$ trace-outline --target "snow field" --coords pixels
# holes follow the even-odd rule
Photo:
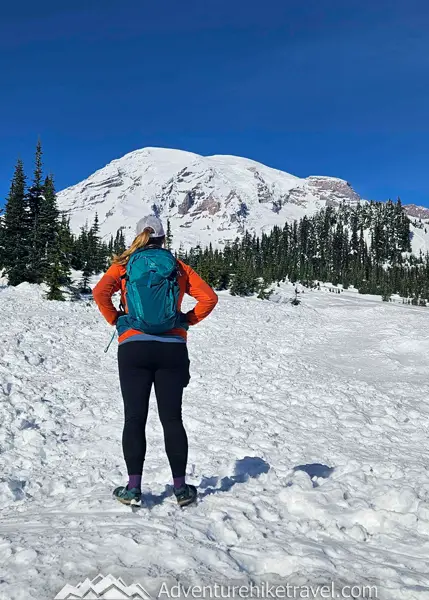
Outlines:
[[[293,584],[379,585],[379,598],[386,600],[429,599],[429,484],[428,479],[429,347],[426,309],[379,303],[358,295],[306,291],[298,308],[282,302],[293,288],[282,286],[270,302],[222,296],[212,317],[190,331],[191,382],[185,393],[184,416],[190,442],[189,481],[200,486],[199,506],[180,511],[170,494],[170,475],[155,405],[152,401],[147,430],[148,453],[144,475],[145,508],[135,512],[112,501],[111,490],[127,478],[121,451],[122,409],[114,348],[103,354],[111,332],[91,303],[57,303],[44,301],[40,288],[24,284],[15,289],[0,288],[2,315],[0,330],[0,599],[9,600],[53,598],[66,583],[74,584],[102,572],[155,590],[166,578],[199,584],[233,581],[286,581]]]

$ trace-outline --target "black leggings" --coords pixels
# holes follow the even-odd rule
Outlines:
[[[182,401],[183,389],[189,384],[189,361],[186,343],[147,341],[130,341],[119,346],[118,353],[119,374],[125,412],[125,421],[122,440],[124,456],[129,475],[138,475],[142,473],[146,450],[145,428],[148,412],[151,389],[154,383],[159,415],[164,431],[165,447],[173,477],[185,476],[188,451],[188,440],[182,421]]]

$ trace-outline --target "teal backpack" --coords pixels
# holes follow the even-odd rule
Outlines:
[[[126,297],[128,313],[118,320],[118,331],[120,335],[124,330],[131,328],[150,334],[161,334],[181,326],[181,316],[178,310],[179,289],[178,278],[178,266],[177,261],[170,251],[158,247],[151,246],[133,252],[128,262],[125,277],[126,283]]]

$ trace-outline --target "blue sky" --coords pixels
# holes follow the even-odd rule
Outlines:
[[[55,173],[58,189],[76,183],[118,156],[145,146],[167,146],[207,154],[235,154],[249,157],[300,176],[323,174],[344,177],[363,197],[381,200],[400,195],[404,202],[429,205],[429,3],[425,0],[177,0],[101,0],[62,2],[48,0],[12,2],[4,0],[0,9],[0,203],[6,194],[16,158],[20,155],[31,172],[33,151],[38,135],[44,145],[46,169]]]

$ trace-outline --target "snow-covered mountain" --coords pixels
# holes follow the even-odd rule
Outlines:
[[[429,220],[429,208],[424,207],[415,205],[416,204],[405,205],[405,209],[409,217],[412,219],[414,218],[424,220]]]
[[[122,227],[129,242],[132,239],[137,221],[146,214],[153,213],[170,219],[176,248],[181,242],[185,247],[211,244],[218,245],[241,235],[245,229],[258,233],[271,230],[274,225],[281,225],[311,214],[326,206],[338,206],[343,202],[355,204],[363,200],[345,180],[333,177],[315,176],[300,178],[249,159],[233,156],[204,156],[180,150],[156,148],[145,148],[130,153],[112,162],[82,182],[58,193],[59,207],[70,214],[72,227],[76,233],[87,222],[91,224],[97,212],[101,226],[101,235],[109,237]],[[415,253],[426,252],[429,247],[429,230],[412,226],[412,246]],[[411,205],[404,207],[412,220],[429,218],[429,209]]]
[[[73,229],[78,230],[87,221],[91,223],[97,211],[101,225],[101,233],[106,236],[113,234],[122,226],[130,238],[138,219],[149,211],[170,218],[174,234],[185,246],[212,242],[216,244],[234,238],[246,229],[259,233],[316,211],[327,205],[336,206],[342,202],[357,203],[361,198],[345,180],[331,177],[309,177],[304,179],[269,167],[249,159],[232,156],[217,156],[205,157],[185,151],[156,148],[143,148],[114,161],[82,182],[58,194],[60,208],[69,212]]]

